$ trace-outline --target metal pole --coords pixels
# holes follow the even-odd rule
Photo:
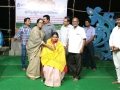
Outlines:
[[[73,18],[74,16],[74,10],[75,4],[75,0],[73,2]]]
[[[8,38],[9,42],[9,48],[11,46],[10,44],[11,40],[10,37],[11,39],[10,35],[11,37],[11,32],[10,21],[11,21],[10,16],[10,0],[8,0],[8,4],[9,8],[8,6],[9,10],[9,32],[8,30],[9,36],[9,40]]]
[[[108,10],[110,13],[111,9],[111,0],[109,2],[109,10]]]
[[[12,8],[15,8],[15,6],[0,6],[1,7],[6,8],[10,8],[8,7]]]

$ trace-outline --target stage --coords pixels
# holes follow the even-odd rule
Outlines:
[[[83,68],[81,75],[82,75],[80,80],[78,81],[73,81],[72,77],[68,75],[66,75],[64,80],[61,86],[62,87],[57,88],[53,88],[45,86],[42,81],[42,79],[32,80],[26,77],[25,72],[21,70],[20,64],[20,57],[18,56],[0,56],[1,57],[0,60],[0,90],[69,90],[67,89],[72,90],[120,90],[120,85],[112,84],[112,82],[116,80],[116,74],[114,68],[113,62],[111,61],[103,61],[97,60],[97,70],[95,71],[91,71],[93,70]]]

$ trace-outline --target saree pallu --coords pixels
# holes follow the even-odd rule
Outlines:
[[[40,53],[41,58],[41,62],[44,67],[45,65],[53,67],[61,71],[62,73],[66,64],[65,50],[63,45],[59,40],[56,44],[56,49],[52,50],[48,49],[50,48],[45,47],[43,48],[41,54]],[[52,47],[52,43],[50,38],[47,42],[48,45]]]
[[[49,48],[45,47],[43,48],[41,54],[40,53],[41,61],[41,62],[43,66],[43,71],[45,79],[45,85],[53,87],[57,87],[61,85],[61,80],[63,79],[64,75],[65,74],[64,69],[66,65],[65,51],[64,47],[60,41],[59,40],[56,44],[56,46],[54,50],[50,50]],[[50,38],[47,42],[47,44],[51,46],[52,48],[52,43]]]

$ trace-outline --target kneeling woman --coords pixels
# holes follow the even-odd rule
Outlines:
[[[52,37],[51,38],[47,40],[47,45],[48,45],[51,47],[49,48],[44,47],[41,54],[41,62],[43,66],[43,70],[45,81],[45,85],[48,86],[55,87],[59,87],[61,84],[61,80],[63,79],[64,75],[64,69],[66,64],[65,53],[64,47],[60,41],[59,42],[59,37],[57,32],[53,32],[52,35]]]

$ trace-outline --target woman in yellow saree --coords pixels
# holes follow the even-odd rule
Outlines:
[[[41,56],[41,62],[43,66],[43,71],[45,80],[45,84],[46,86],[57,87],[61,85],[61,80],[63,79],[64,75],[64,69],[66,65],[66,61],[65,54],[64,46],[62,44],[59,40],[58,38],[59,38],[58,34],[57,32],[53,32],[52,35],[52,37],[51,38],[47,40],[47,45],[51,47],[50,48],[44,47],[42,50],[42,52],[40,56]]]

